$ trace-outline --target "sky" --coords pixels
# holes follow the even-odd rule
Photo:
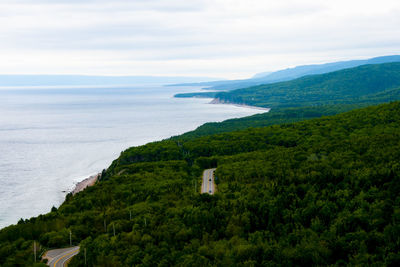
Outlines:
[[[281,0],[277,1],[265,0],[112,0],[0,0],[0,74],[60,74],[202,76],[234,79],[249,77],[256,73],[277,70],[298,65],[322,63],[352,59],[361,59],[385,55],[400,54],[400,0]]]

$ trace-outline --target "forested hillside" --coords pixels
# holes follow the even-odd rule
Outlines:
[[[386,102],[400,99],[400,63],[384,63],[386,64],[367,65],[338,71],[325,74],[308,76],[285,82],[276,83],[257,86],[225,92],[221,92],[216,94],[215,98],[224,103],[234,103],[251,105],[263,107],[278,108],[340,104],[349,104],[358,103],[373,104]]]
[[[305,121],[202,136],[204,133],[175,138],[128,149],[103,173],[101,181],[94,186],[74,196],[69,195],[62,206],[45,215],[23,221],[0,231],[0,266],[20,266],[32,264],[32,242],[37,239],[43,247],[57,247],[69,244],[68,233],[72,230],[74,242],[80,242],[82,249],[86,249],[88,266],[172,266],[227,266],[354,265],[399,266],[400,259],[400,103],[396,102],[352,111],[338,115]],[[218,191],[214,196],[198,194],[202,169],[216,167]],[[83,251],[71,261],[71,266],[83,266]]]
[[[385,56],[372,58],[364,60],[356,60],[333,62],[324,64],[308,65],[303,65],[271,72],[257,74],[250,79],[217,81],[194,83],[182,84],[178,84],[178,86],[206,86],[208,90],[231,90],[249,87],[252,86],[260,85],[292,80],[298,78],[309,75],[322,74],[344,69],[357,67],[362,65],[373,64],[378,64],[394,62],[400,62],[400,56],[396,55],[391,56]],[[181,97],[183,96],[190,97],[190,94],[182,94]]]
[[[358,108],[368,106],[368,104],[362,103],[357,104],[312,106],[288,108],[272,109],[268,112],[254,115],[242,118],[231,119],[221,122],[212,122],[203,124],[193,131],[188,132],[176,137],[172,137],[172,139],[178,139],[178,140],[204,136],[214,134],[246,129],[249,128],[255,128],[268,126],[276,124],[290,123],[310,119],[333,115],[352,110]]]

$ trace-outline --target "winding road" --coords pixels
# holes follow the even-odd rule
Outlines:
[[[214,173],[214,171],[217,169],[215,168],[211,169],[208,169],[204,170],[203,175],[201,191],[201,193],[207,193],[213,195],[215,192]]]
[[[47,251],[43,258],[48,258],[48,265],[52,267],[62,267],[67,266],[70,259],[79,253],[80,246],[75,246],[67,248],[60,249],[56,249]],[[209,169],[204,170],[203,174],[201,190],[201,193],[207,193],[211,195],[215,194],[214,171],[217,169],[215,168]]]
[[[79,253],[79,246],[74,246],[76,247],[72,247],[61,249],[56,249],[47,251],[44,257],[48,259],[48,263],[47,264],[52,267],[60,267],[67,266],[69,261],[71,258]]]

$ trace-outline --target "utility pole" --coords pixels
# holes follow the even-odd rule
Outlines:
[[[34,240],[34,261],[36,264],[36,243]]]
[[[72,246],[72,234],[71,229],[69,234],[70,236],[70,246]]]

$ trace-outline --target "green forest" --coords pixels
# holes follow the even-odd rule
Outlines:
[[[212,93],[189,93],[175,95],[178,97],[214,97],[223,103],[233,103],[272,108],[272,109],[327,105],[342,105],[361,104],[368,105],[400,100],[400,62],[390,63],[366,65],[361,66],[318,75],[311,75],[288,81],[261,85],[224,92]]]
[[[315,118],[319,118],[325,116],[329,116],[352,110],[358,108],[368,106],[366,103],[355,103],[351,104],[324,105],[318,106],[297,107],[289,108],[276,108],[264,113],[246,117],[234,119],[229,119],[222,122],[212,122],[203,124],[193,131],[188,132],[176,137],[172,137],[172,139],[186,139],[196,137],[245,129],[269,126],[276,124],[290,123]]]
[[[0,266],[44,266],[42,263],[33,264],[32,244],[34,240],[40,244],[41,249],[69,246],[69,231],[71,231],[73,243],[81,245],[81,252],[71,261],[70,266],[84,266],[83,249],[87,251],[87,266],[314,266],[319,265],[342,266],[347,265],[400,266],[400,101],[339,113],[355,107],[344,105],[337,109],[327,105],[320,113],[312,107],[287,109],[217,124],[207,124],[192,132],[165,140],[127,149],[103,172],[100,180],[96,185],[73,196],[68,194],[64,203],[47,214],[26,220],[0,230]],[[204,169],[216,167],[216,181],[218,190],[215,195],[200,194],[201,173]]]

